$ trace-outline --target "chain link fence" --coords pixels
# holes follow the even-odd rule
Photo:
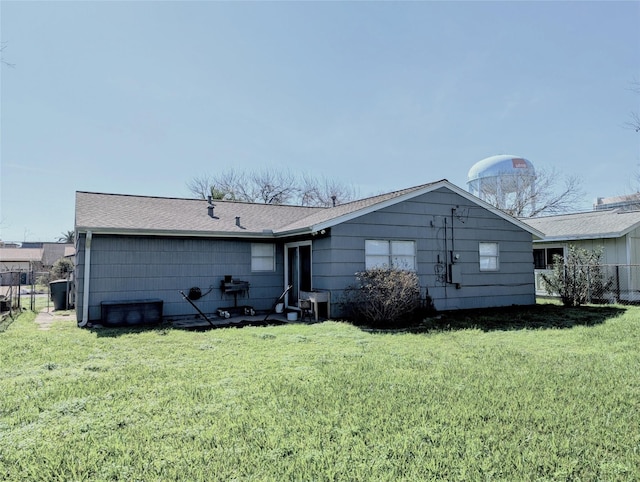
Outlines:
[[[49,271],[35,271],[15,270],[0,272],[0,320],[15,318],[23,309],[36,310],[36,296],[46,296],[47,300],[47,309],[51,297],[49,283]]]
[[[577,292],[586,303],[640,303],[640,265],[623,265],[601,264],[599,265],[577,266],[565,266],[565,283],[570,283],[571,288]],[[559,293],[550,291],[543,278],[543,274],[548,277],[553,274],[553,270],[535,269],[535,278],[536,296],[544,296],[559,297]]]
[[[27,281],[28,273],[19,271],[5,271],[0,274],[0,319],[3,320],[8,317],[12,320],[15,316],[21,309],[21,300],[20,293],[22,284]]]

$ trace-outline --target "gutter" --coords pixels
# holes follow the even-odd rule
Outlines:
[[[88,234],[92,229],[96,234],[107,235],[148,236],[177,237],[183,237],[204,238],[209,239],[214,238],[243,239],[247,238],[256,239],[273,239],[276,237],[272,230],[264,230],[260,232],[247,232],[213,231],[191,231],[169,230],[151,230],[120,228],[79,228],[83,231],[86,229]]]
[[[85,327],[89,320],[89,298],[90,276],[91,251],[92,231],[89,229],[86,233],[85,246],[84,272],[83,287],[83,298],[82,321],[77,325],[80,327]]]
[[[622,237],[619,233],[594,233],[596,234],[582,235],[574,235],[552,236],[548,236],[542,239],[534,240],[534,243],[553,242],[581,241],[584,240],[611,239],[616,239]]]

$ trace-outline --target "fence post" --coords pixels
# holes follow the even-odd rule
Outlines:
[[[14,303],[13,296],[13,282],[12,278],[13,274],[11,273],[9,288],[8,293],[9,312],[9,316],[13,319],[13,301]]]
[[[30,305],[30,309],[31,311],[35,311],[35,273],[33,269],[32,269],[30,274],[31,282]]]

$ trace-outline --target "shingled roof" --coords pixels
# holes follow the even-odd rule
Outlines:
[[[5,262],[38,262],[43,260],[43,248],[0,248],[0,263]]]
[[[209,204],[206,200],[95,193],[81,191],[76,193],[76,228],[79,232],[92,231],[97,233],[237,237],[274,237],[314,232],[439,188],[446,187],[468,198],[536,235],[542,235],[536,230],[490,206],[445,180],[442,180],[330,207],[307,207],[214,200],[213,216],[210,215]]]
[[[640,226],[640,211],[614,210],[601,210],[578,213],[522,219],[524,223],[546,234],[542,241],[562,241],[588,239],[616,238],[621,237]]]
[[[321,208],[236,202],[218,200],[214,201],[213,217],[209,215],[207,200],[140,196],[83,192],[76,192],[76,228],[80,231],[92,230],[103,232],[126,233],[138,233],[210,235],[258,235],[275,230],[300,219]]]

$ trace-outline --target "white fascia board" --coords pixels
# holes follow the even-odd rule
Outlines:
[[[637,222],[623,230],[619,233],[619,237],[621,237],[628,234],[632,231],[640,227],[640,222]]]
[[[332,219],[328,221],[310,227],[312,232],[319,231],[356,218],[363,215],[382,209],[427,193],[432,192],[441,188],[446,188],[475,204],[482,208],[486,209],[501,218],[513,224],[530,233],[535,237],[540,238],[544,238],[544,233],[509,215],[446,180],[442,180],[420,189],[367,207]]]
[[[290,232],[314,232],[329,228],[357,218],[413,198],[450,184],[446,181],[440,181],[422,189],[414,191],[362,208],[314,225],[308,228],[297,230]]]
[[[537,238],[544,238],[545,234],[522,221],[506,213],[501,210],[453,184],[448,182],[446,187],[469,201],[474,203],[481,207],[486,209],[496,215],[530,233]]]
[[[619,233],[598,233],[591,235],[578,235],[556,236],[548,236],[542,239],[538,239],[534,240],[534,243],[557,242],[578,241],[582,241],[602,239],[614,239],[622,237]]]

